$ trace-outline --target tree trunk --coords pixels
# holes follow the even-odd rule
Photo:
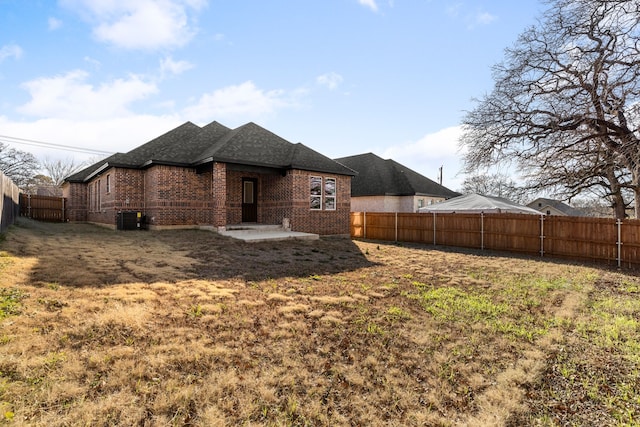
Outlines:
[[[613,203],[614,215],[616,219],[621,219],[621,220],[625,219],[626,214],[625,203],[623,199],[622,194],[618,192],[618,193],[613,195],[614,200]]]

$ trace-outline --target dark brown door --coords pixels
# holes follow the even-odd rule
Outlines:
[[[242,178],[242,222],[257,222],[257,179],[253,178]]]

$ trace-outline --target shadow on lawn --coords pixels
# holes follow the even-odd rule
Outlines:
[[[117,231],[87,224],[42,223],[21,218],[6,234],[4,242],[0,242],[0,249],[14,256],[37,259],[29,274],[32,285],[53,283],[69,286],[101,286],[123,283],[136,283],[175,282],[192,279],[226,279],[257,280],[286,277],[304,277],[345,272],[375,265],[367,259],[357,246],[348,238],[329,237],[314,241],[294,240],[252,243],[242,242],[207,231],[195,230],[151,231]]]

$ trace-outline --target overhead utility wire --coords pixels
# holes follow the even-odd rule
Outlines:
[[[67,151],[71,151],[89,154],[109,155],[114,153],[112,152],[88,148],[85,148],[53,143],[34,140],[14,137],[4,135],[0,135],[0,142],[12,143],[28,145],[49,148]]]

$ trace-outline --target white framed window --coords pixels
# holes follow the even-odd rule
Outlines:
[[[106,193],[110,193],[111,188],[110,178],[110,174],[106,175]]]
[[[310,210],[322,210],[322,177],[314,176],[310,176]]]
[[[327,177],[324,184],[324,210],[336,210],[336,203],[337,183],[335,178],[331,178]]]
[[[337,184],[337,179],[332,177],[327,177],[323,178],[319,176],[310,176],[310,210],[336,210]]]

